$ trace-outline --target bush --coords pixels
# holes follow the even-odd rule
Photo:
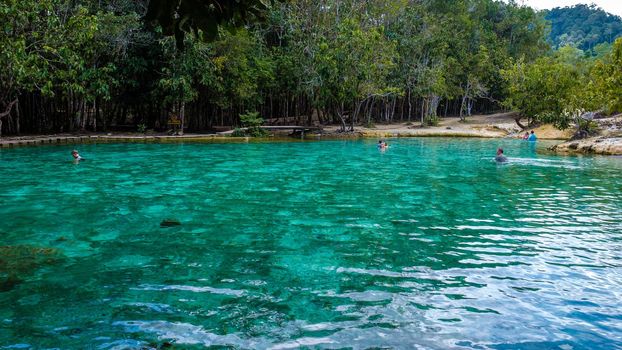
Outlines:
[[[592,120],[594,113],[585,113],[585,110],[579,109],[571,110],[565,109],[559,114],[548,112],[538,115],[536,119],[546,123],[550,123],[560,130],[564,130],[569,128],[574,124],[577,129],[572,139],[579,139],[597,135],[599,126],[597,123]]]
[[[439,117],[436,115],[428,115],[424,120],[424,126],[438,126],[440,121]]]
[[[260,116],[259,118],[259,113],[257,112],[246,112],[248,113],[241,114],[239,115],[242,126],[251,128],[254,127],[258,127],[262,125],[264,121]]]
[[[577,123],[577,127],[579,131],[584,131],[590,136],[598,134],[599,125],[595,122],[591,120],[587,120],[580,117]]]
[[[145,133],[146,131],[146,124],[142,123],[143,124],[138,124],[137,127],[137,131],[140,133]]]
[[[240,115],[240,120],[243,127],[247,128],[246,135],[253,137],[264,137],[268,134],[264,129],[260,128],[263,124],[264,120],[260,117],[258,112],[248,112]]]
[[[235,128],[235,129],[231,136],[234,137],[245,137],[246,135],[246,133],[242,130],[239,128]]]
[[[265,137],[268,135],[267,131],[258,127],[254,127],[256,128],[251,128],[247,130],[247,135],[253,137]]]
[[[553,124],[554,127],[560,130],[565,130],[569,128],[574,118],[572,114],[566,111],[562,112],[564,113],[559,114],[552,112],[544,112],[536,115],[534,119],[540,122],[545,123]]]

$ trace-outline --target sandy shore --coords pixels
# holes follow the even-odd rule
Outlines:
[[[520,138],[523,133],[513,119],[514,113],[500,113],[491,115],[479,115],[468,117],[465,123],[456,118],[445,118],[441,120],[438,126],[422,128],[416,123],[379,124],[373,127],[356,126],[354,132],[340,133],[338,125],[324,126],[322,133],[306,135],[307,139],[375,138],[402,137],[464,137],[497,138],[513,137]],[[232,137],[219,134],[199,134],[187,133],[182,136],[172,136],[164,134],[114,133],[80,133],[76,134],[65,134],[0,137],[0,148],[47,144],[71,144],[121,142],[148,142],[159,143],[182,142],[248,142],[253,139],[242,137]],[[544,125],[534,129],[539,139],[566,140],[572,136],[572,130],[560,131],[549,125]],[[601,152],[599,147],[590,148],[582,145],[561,146],[554,151],[568,153],[579,153],[585,150],[590,149],[590,153],[613,154],[622,154],[619,147],[608,146],[607,151]],[[274,133],[272,140],[281,136],[286,136],[288,131],[280,133]],[[599,140],[602,145],[609,144]],[[619,152],[621,153],[605,153],[607,152]]]
[[[468,117],[466,122],[461,122],[459,118],[445,118],[441,120],[438,126],[421,128],[418,123],[380,124],[372,128],[368,128],[359,126],[355,127],[354,134],[364,137],[432,137],[436,136],[445,137],[477,137],[486,138],[521,137],[521,130],[513,119],[514,113],[500,113],[491,115],[479,115]],[[572,136],[572,131],[561,131],[556,129],[550,125],[544,125],[533,129],[540,139],[563,140],[567,139]],[[339,126],[330,126],[325,128],[325,132],[333,134],[339,130]]]

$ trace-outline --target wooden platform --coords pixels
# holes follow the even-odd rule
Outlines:
[[[29,137],[21,139],[17,138],[13,138],[6,140],[0,139],[0,148],[10,148],[15,147],[32,145],[53,144],[68,144],[89,143],[93,139],[99,138],[99,136],[46,136],[44,137]]]
[[[182,136],[164,135],[100,135],[78,136],[67,136],[63,135],[55,136],[40,136],[32,137],[0,139],[0,148],[11,148],[15,147],[28,146],[52,144],[76,144],[97,143],[120,142],[149,142],[160,143],[171,142],[194,141],[208,141],[223,138],[215,134],[202,135],[198,134],[187,134]]]
[[[322,127],[316,126],[261,126],[258,128],[265,130],[290,130],[295,133],[300,131],[303,136],[305,132],[316,131],[322,131]],[[237,130],[245,131],[250,128],[237,128],[239,129],[230,130],[217,133],[220,135],[228,135],[232,134]]]
[[[212,142],[225,139],[235,142],[237,138],[228,137],[236,130],[229,130],[213,134],[195,134],[173,135],[107,135],[103,134],[99,135],[49,135],[0,138],[0,148],[8,148],[49,144],[73,144],[96,143],[119,142],[152,142],[156,143],[177,142],[189,141],[206,142]],[[295,133],[300,131],[302,138],[306,132],[318,131],[321,132],[323,128],[316,126],[260,126],[265,130],[290,130]],[[246,130],[249,128],[242,128],[239,130]],[[248,139],[243,137],[242,139]]]

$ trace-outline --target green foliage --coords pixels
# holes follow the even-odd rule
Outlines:
[[[438,116],[436,115],[429,115],[425,117],[423,125],[426,126],[438,126],[440,121]]]
[[[548,123],[552,125],[561,130],[565,130],[569,128],[575,119],[572,112],[565,110],[559,113],[551,111],[544,111],[537,115],[536,118],[538,122]]]
[[[261,39],[254,34],[245,30],[241,30],[233,34],[223,32],[220,40],[213,43],[211,47],[209,62],[213,70],[213,75],[208,79],[203,79],[203,83],[208,84],[212,90],[216,93],[212,100],[216,104],[225,108],[235,105],[244,105],[248,108],[256,108],[262,101],[259,92],[263,89],[271,87],[274,81],[274,64],[266,49],[261,43]]]
[[[552,121],[562,128],[567,124],[562,117],[565,110],[603,110],[610,113],[622,110],[619,43],[593,46],[593,56],[574,46],[563,46],[552,52],[546,42],[546,23],[542,14],[513,1],[475,0],[384,1],[342,0],[275,2],[269,7],[260,0],[221,2],[222,12],[214,11],[211,0],[153,0],[148,3],[147,22],[158,26],[143,25],[144,2],[128,0],[25,0],[0,2],[0,66],[0,116],[0,121],[10,120],[1,127],[17,133],[17,125],[31,132],[71,130],[142,123],[163,127],[172,112],[182,117],[187,128],[202,130],[217,126],[236,125],[247,111],[259,111],[267,118],[287,117],[297,123],[335,122],[345,127],[395,121],[394,116],[432,126],[443,112],[466,118],[483,105],[494,111],[500,102],[536,121]],[[19,105],[19,122],[15,111],[3,112]],[[196,35],[182,35],[191,30]]]
[[[168,36],[175,36],[178,48],[185,48],[185,32],[194,32],[199,37],[210,40],[214,40],[218,34],[219,25],[231,28],[238,28],[248,24],[250,19],[262,17],[268,7],[269,2],[265,0],[248,0],[228,1],[206,0],[150,0],[148,4],[146,20],[157,22],[161,27],[164,34]]]
[[[232,134],[231,133],[232,137],[243,137],[247,136],[245,131],[239,128],[235,128]]]
[[[598,130],[599,126],[596,122],[589,120],[582,119],[580,118],[577,122],[577,127],[578,131],[584,131],[589,135],[594,135],[598,133]]]
[[[612,43],[617,37],[622,36],[622,18],[608,13],[594,5],[589,5],[579,4],[572,7],[555,8],[546,12],[546,19],[551,22],[551,26],[550,39],[555,47],[561,47],[569,45],[576,47],[582,50],[592,52],[597,54],[597,45],[604,43]]]
[[[306,55],[296,57],[305,68],[298,79],[301,83],[299,89],[310,97],[316,107],[328,110],[341,117],[348,110],[352,108],[352,103],[363,100],[371,96],[382,93],[391,87],[387,78],[394,65],[394,59],[397,55],[394,42],[386,38],[383,25],[370,25],[361,7],[363,3],[345,3],[336,2],[332,4],[340,9],[341,17],[332,17],[337,13],[315,12],[314,6],[304,10],[308,12],[299,15],[318,23],[331,22],[335,25],[319,25],[303,24],[299,31],[292,33],[295,44],[293,52],[306,52]],[[295,23],[306,20],[292,13],[289,20]]]
[[[0,31],[0,43],[1,47],[0,62],[3,68],[0,82],[2,91],[8,95],[13,95],[23,89],[39,89],[45,94],[51,96],[55,94],[55,86],[81,94],[86,94],[91,98],[96,95],[107,96],[111,82],[109,76],[114,70],[114,65],[110,63],[100,66],[94,65],[98,51],[97,43],[92,43],[100,27],[100,18],[90,14],[86,8],[79,6],[69,9],[69,16],[59,17],[55,12],[62,3],[60,0],[46,0],[40,1],[26,0],[24,1],[9,1],[0,3],[0,21],[4,26],[4,30]],[[40,16],[39,13],[47,13],[47,16]]]
[[[66,111],[69,118],[62,123],[74,127],[85,128],[85,114],[86,106],[94,105],[99,101],[108,101],[112,96],[112,91],[119,83],[117,76],[116,56],[111,50],[111,38],[114,34],[113,21],[122,17],[106,11],[93,12],[89,7],[89,2],[74,3],[63,0],[24,0],[22,1],[3,1],[0,5],[0,21],[2,28],[0,32],[0,66],[4,67],[0,73],[0,112],[11,113],[12,101],[16,101],[24,92],[35,92],[50,99],[57,98],[72,102],[77,100],[81,103],[70,104]],[[127,20],[123,24],[127,31],[138,23],[138,16],[134,16],[135,21]]]
[[[586,98],[589,103],[590,110],[597,110],[601,109],[610,114],[622,111],[622,38],[618,38],[613,45],[610,53],[606,55],[603,59],[595,62],[590,73],[589,80],[588,89],[586,89]]]
[[[543,122],[552,124],[560,130],[564,130],[569,128],[574,125],[576,129],[575,135],[580,135],[580,138],[591,136],[597,134],[599,126],[594,120],[583,118],[586,114],[584,110],[579,109],[575,110],[564,110],[561,114],[557,115],[550,113],[545,114],[540,118]]]
[[[598,134],[598,127],[599,129],[598,123],[597,123],[592,120],[588,120],[580,119],[577,123],[577,129],[580,131],[585,131],[589,136]]]
[[[572,106],[576,101],[575,97],[580,89],[580,73],[578,67],[566,62],[561,57],[543,57],[532,63],[527,63],[522,60],[517,61],[510,69],[502,70],[502,74],[508,83],[508,96],[504,102],[507,107],[518,111],[525,116],[536,122],[554,122],[557,118],[561,119],[557,126],[564,128],[566,124],[563,117],[563,111],[567,109],[580,106]]]
[[[410,5],[391,27],[391,36],[397,40],[399,62],[395,71],[395,78],[399,83],[411,95],[421,96],[429,107],[422,115],[422,119],[430,118],[435,115],[439,98],[461,100],[460,114],[469,115],[474,101],[483,98],[494,100],[502,98],[506,85],[499,72],[510,64],[512,58],[524,57],[526,61],[530,61],[547,49],[544,39],[545,20],[531,9],[511,3],[480,1],[454,1],[451,6],[439,1]]]
[[[258,112],[248,112],[240,115],[240,121],[243,127],[247,128],[245,133],[249,136],[254,137],[265,137],[268,133],[263,129],[259,127],[263,124],[264,120],[260,117]]]
[[[246,112],[248,113],[240,114],[240,119],[242,126],[252,128],[261,126],[263,124],[264,120],[260,117],[258,112]]]
[[[259,128],[251,128],[247,130],[247,132],[248,136],[255,137],[265,137],[269,134],[268,133],[266,130]]]
[[[147,128],[146,125],[147,124],[141,123],[143,124],[138,124],[137,128],[137,132],[141,133],[145,133]]]
[[[532,63],[516,62],[512,68],[501,71],[508,84],[508,96],[503,103],[508,107],[516,110],[538,122],[551,123],[561,129],[565,129],[574,124],[581,130],[588,130],[592,127],[590,123],[586,123],[579,117],[585,110],[592,111],[604,111],[608,113],[622,112],[622,42],[622,38],[618,38],[612,47],[610,52],[601,59],[594,60],[586,58],[580,50],[569,46],[561,48],[552,55],[541,58]]]

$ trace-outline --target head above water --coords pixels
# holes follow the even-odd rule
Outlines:
[[[502,155],[504,152],[502,148],[498,148],[497,153],[497,155]]]
[[[534,132],[532,129],[531,134],[535,134],[535,130]]]
[[[76,150],[72,150],[72,152],[70,153],[74,154],[78,154],[78,151]]]

